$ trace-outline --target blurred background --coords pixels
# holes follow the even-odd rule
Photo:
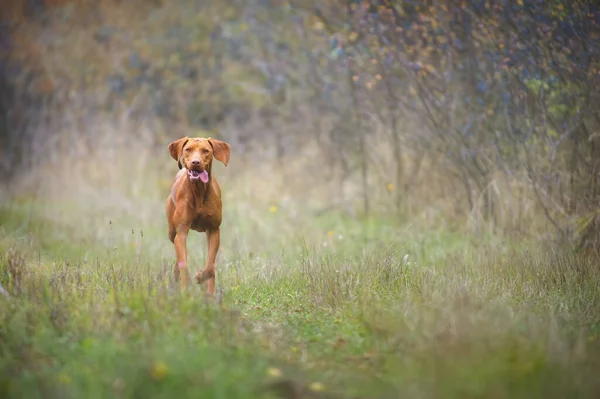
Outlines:
[[[600,9],[596,0],[0,0],[0,397],[235,398],[277,397],[290,398],[600,398],[600,312]],[[178,167],[166,148],[170,142],[183,137],[216,137],[232,145],[229,166],[215,162],[213,170],[223,190],[223,220],[217,266],[217,306],[207,306],[200,286],[182,293],[171,276],[176,254],[167,234],[165,203]],[[188,235],[188,262],[192,276],[203,267],[207,255],[205,234]]]
[[[216,137],[232,145],[231,164],[215,170],[225,193],[225,222],[245,233],[238,218],[243,215],[251,232],[267,228],[263,221],[275,215],[279,218],[275,240],[285,228],[297,230],[315,218],[336,213],[356,219],[382,218],[390,222],[479,233],[492,231],[566,239],[591,248],[598,239],[600,216],[600,12],[594,1],[474,0],[387,1],[333,0],[217,0],[0,0],[0,170],[3,202],[27,214],[27,203],[56,225],[76,226],[76,234],[99,239],[112,221],[134,218],[125,228],[156,226],[167,245],[163,208],[177,167],[166,149],[169,142],[184,136]]]

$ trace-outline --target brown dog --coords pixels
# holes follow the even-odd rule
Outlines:
[[[188,270],[186,241],[190,228],[199,232],[206,232],[208,247],[208,253],[205,268],[196,274],[196,280],[199,285],[206,281],[209,294],[214,294],[215,286],[215,261],[220,243],[220,228],[222,217],[221,189],[216,179],[212,174],[211,169],[213,158],[217,159],[227,166],[230,156],[230,145],[222,141],[210,138],[191,138],[185,137],[169,144],[168,148],[171,155],[178,163],[180,170],[177,174],[170,194],[166,202],[166,210],[169,232],[169,239],[174,243],[177,261],[173,269],[175,279],[181,281],[181,288],[187,287],[190,283],[190,278]]]

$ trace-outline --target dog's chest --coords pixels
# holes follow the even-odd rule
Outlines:
[[[220,218],[221,213],[220,210],[220,203],[213,198],[208,198],[204,201],[196,201],[194,212],[194,220],[191,227],[196,230],[214,229],[219,227],[221,221]]]
[[[195,220],[199,221],[207,220],[207,221],[211,219],[216,213],[216,209],[213,208],[215,207],[203,205],[196,205],[194,210]]]
[[[194,230],[202,232],[208,229],[217,229],[220,225],[220,221],[216,213],[217,212],[212,212],[204,210],[197,213],[196,217],[192,223],[191,228]]]

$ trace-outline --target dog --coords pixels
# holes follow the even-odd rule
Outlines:
[[[166,213],[168,224],[168,237],[175,247],[176,257],[176,263],[173,267],[175,282],[179,281],[182,289],[190,286],[190,279],[187,260],[187,237],[190,229],[200,232],[206,232],[208,251],[205,268],[196,274],[195,279],[198,284],[207,283],[207,293],[212,295],[215,291],[215,262],[220,244],[220,227],[222,220],[222,210],[221,189],[212,171],[213,158],[227,166],[229,161],[231,149],[230,145],[223,141],[211,138],[194,138],[184,137],[169,144],[168,149],[172,158],[176,160],[180,169],[176,176],[166,203]]]

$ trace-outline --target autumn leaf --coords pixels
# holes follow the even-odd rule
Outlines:
[[[426,64],[422,67],[429,73],[434,73],[436,71],[434,67],[433,66],[429,64]]]

